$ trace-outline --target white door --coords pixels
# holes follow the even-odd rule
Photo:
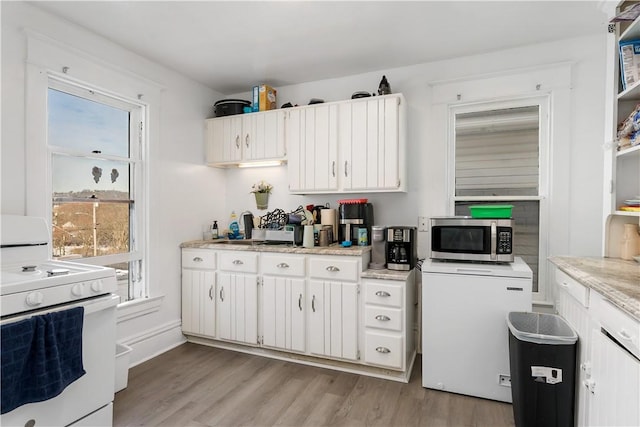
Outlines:
[[[340,104],[340,143],[342,155],[344,161],[341,165],[343,176],[343,189],[348,190],[377,190],[398,188],[400,176],[399,169],[400,142],[399,129],[399,97],[377,98]]]
[[[219,300],[218,309],[218,326],[219,338],[253,344],[257,344],[257,276],[252,274],[237,274],[218,272],[218,294]]]
[[[290,190],[294,192],[335,190],[338,188],[337,139],[338,128],[337,123],[338,105],[321,105],[292,110],[288,112],[287,127],[288,165],[289,172]]]
[[[590,388],[588,425],[599,426],[640,426],[640,361],[622,348],[608,337],[599,329],[593,329],[592,334],[592,370],[591,379],[587,384]]]
[[[305,351],[305,318],[303,310],[305,306],[304,295],[304,279],[294,279],[269,276],[264,276],[263,281],[263,298],[262,302],[263,328],[263,344],[268,346],[298,351]]]
[[[334,282],[311,280],[309,283],[310,297],[310,334],[309,341],[310,351],[315,354],[353,360],[358,360],[358,341],[357,337],[358,321],[357,284],[351,283]]]
[[[243,131],[245,135],[244,144],[244,156],[245,160],[259,160],[282,159],[285,155],[285,111],[276,110],[257,114],[249,114],[245,119]]]
[[[187,333],[192,333],[214,337],[215,333],[215,277],[214,272],[210,271],[189,270],[185,269],[182,276],[182,330]]]
[[[242,151],[242,118],[239,116],[233,116],[222,118],[210,119],[206,121],[207,131],[207,161],[212,164],[219,163],[236,162],[241,159]]]

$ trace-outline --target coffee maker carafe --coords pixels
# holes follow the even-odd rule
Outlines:
[[[373,208],[371,203],[365,203],[366,199],[355,199],[351,200],[339,200],[339,221],[338,236],[339,242],[347,241],[351,241],[353,245],[358,245],[360,233],[365,233],[367,237],[367,246],[371,241],[371,228],[373,224]]]
[[[387,227],[386,238],[386,253],[387,269],[394,270],[410,270],[414,268],[416,263],[416,227],[400,226]]]

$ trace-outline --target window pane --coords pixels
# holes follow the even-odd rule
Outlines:
[[[126,253],[130,251],[129,237],[130,227],[130,203],[88,202],[67,202],[59,203],[53,202],[53,254],[54,258],[66,259],[81,258]]]
[[[525,107],[456,114],[455,165],[455,196],[493,196],[538,195],[539,171],[539,119],[538,106]]]
[[[129,157],[129,124],[130,116],[129,111],[124,110],[49,88],[48,93],[48,144],[80,151],[85,153],[98,152],[105,154],[125,157]]]
[[[122,161],[114,161],[85,158],[53,154],[52,159],[53,200],[68,199],[88,199],[92,197],[100,199],[106,199],[129,200],[130,178],[129,163]]]
[[[512,217],[515,221],[514,236],[514,255],[522,258],[525,263],[527,263],[533,272],[533,292],[538,292],[538,269],[539,257],[538,253],[539,245],[539,201],[506,201],[495,202],[497,203],[485,202],[455,202],[455,215],[464,216],[470,216],[469,205],[509,204],[513,205]]]

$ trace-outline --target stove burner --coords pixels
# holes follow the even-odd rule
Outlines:
[[[36,271],[36,265],[24,265],[26,266],[22,266],[22,272],[32,272]]]
[[[55,269],[47,270],[48,277],[63,275],[69,274],[70,272],[70,270],[61,268],[53,268]]]

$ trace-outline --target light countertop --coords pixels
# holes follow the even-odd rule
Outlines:
[[[328,246],[316,246],[312,248],[308,248],[286,244],[264,244],[261,242],[253,242],[253,244],[248,244],[248,241],[243,241],[247,244],[239,243],[230,243],[225,239],[217,240],[197,240],[185,242],[180,245],[181,248],[213,249],[220,250],[246,251],[261,252],[268,252],[302,254],[329,255],[356,256],[360,256],[371,251],[371,246],[353,246],[346,248],[336,243]]]
[[[573,257],[555,256],[548,259],[561,270],[580,283],[597,291],[622,310],[637,320],[640,320],[640,264],[634,261],[627,261],[614,258],[592,257]]]

